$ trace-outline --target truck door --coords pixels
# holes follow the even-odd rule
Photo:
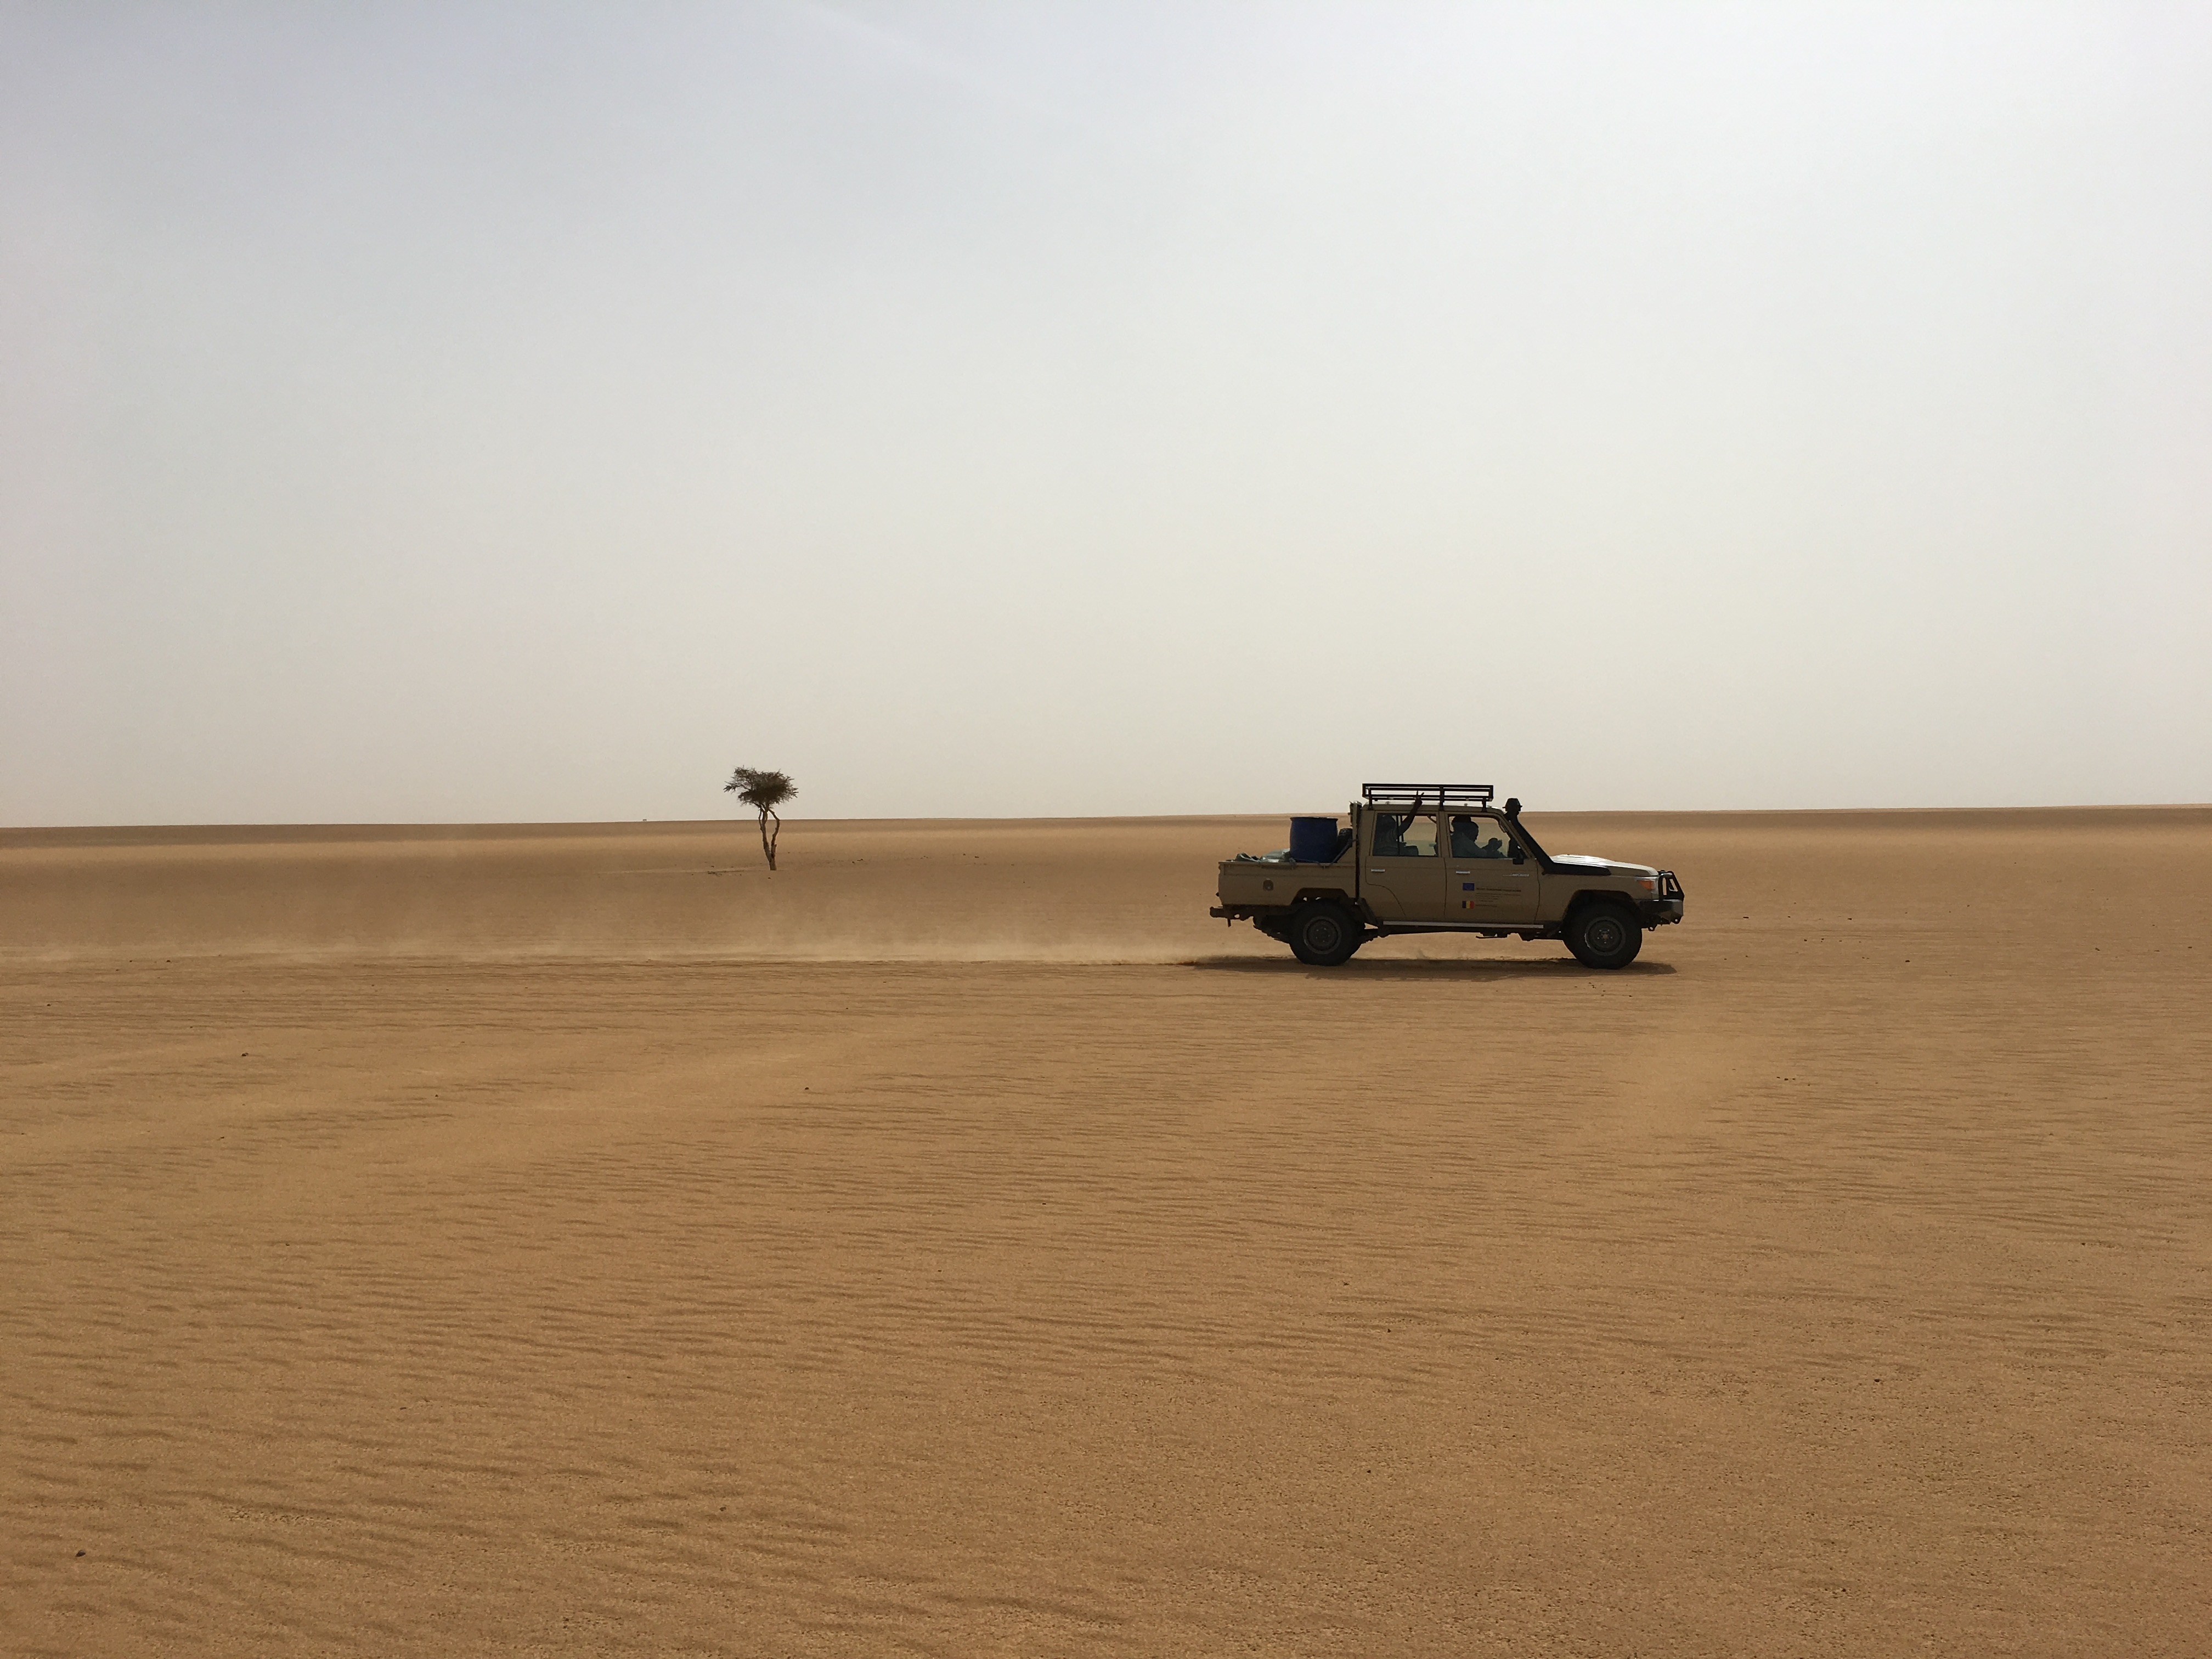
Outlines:
[[[1384,921],[1430,921],[1445,919],[1445,859],[1440,856],[1438,816],[1434,812],[1369,812],[1367,860],[1364,867],[1363,889],[1377,917]]]
[[[1449,825],[1449,919],[1462,922],[1534,922],[1538,917],[1539,879],[1534,860],[1501,818],[1489,813],[1454,814]]]

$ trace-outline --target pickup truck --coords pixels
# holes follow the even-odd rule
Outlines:
[[[1589,855],[1548,854],[1522,823],[1517,798],[1494,807],[1492,785],[1367,785],[1349,808],[1349,827],[1325,817],[1292,819],[1292,848],[1264,854],[1240,854],[1220,864],[1216,918],[1248,921],[1310,965],[1340,966],[1370,939],[1401,934],[1443,933],[1561,940],[1583,964],[1595,969],[1621,969],[1637,958],[1644,931],[1682,921],[1684,890],[1672,871]]]

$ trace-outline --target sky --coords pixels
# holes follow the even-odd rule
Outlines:
[[[1369,780],[1490,782],[1541,809],[1958,806],[2212,800],[2212,14],[2202,5],[1161,3],[39,3],[0,0],[0,824],[605,820],[716,817],[737,764],[792,772],[799,816],[1105,815],[1333,809]]]

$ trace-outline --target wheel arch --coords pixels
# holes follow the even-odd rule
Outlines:
[[[1637,902],[1626,894],[1609,889],[1585,889],[1576,891],[1561,913],[1562,923],[1571,921],[1583,909],[1598,903],[1612,904],[1628,911],[1641,927],[1643,920]]]

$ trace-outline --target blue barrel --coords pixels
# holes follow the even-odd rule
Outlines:
[[[1294,816],[1291,820],[1289,854],[1293,861],[1327,864],[1334,859],[1339,830],[1338,820],[1335,817]]]

